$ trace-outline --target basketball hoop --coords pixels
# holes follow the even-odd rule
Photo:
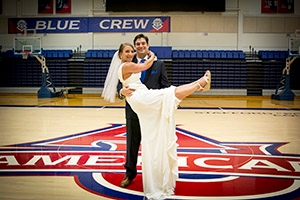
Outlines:
[[[31,52],[25,51],[24,51],[20,54],[22,54],[22,58],[25,59],[27,59],[30,53]]]

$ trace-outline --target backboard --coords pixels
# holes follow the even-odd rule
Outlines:
[[[15,37],[14,40],[14,54],[19,55],[25,54],[23,53],[25,52],[29,52],[29,53],[34,55],[38,55],[42,53],[41,50],[41,37]]]
[[[300,38],[290,38],[289,43],[289,56],[293,57],[294,56],[300,56]]]

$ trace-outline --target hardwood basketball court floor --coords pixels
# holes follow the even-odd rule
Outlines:
[[[75,200],[80,199],[143,199],[141,174],[137,177],[129,187],[125,189],[119,187],[120,182],[124,175],[126,136],[124,101],[118,100],[113,104],[106,102],[98,95],[72,95],[56,98],[39,98],[34,94],[0,94],[0,199],[28,199],[32,200],[49,199]],[[294,101],[283,101],[273,100],[269,97],[221,96],[193,96],[182,101],[179,108],[175,113],[175,120],[177,125],[179,168],[180,174],[177,182],[175,194],[169,199],[300,199],[300,97],[295,97]],[[138,169],[141,173],[141,164],[139,159]]]

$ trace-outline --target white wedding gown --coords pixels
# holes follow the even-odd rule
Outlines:
[[[175,97],[175,86],[170,86],[169,88],[159,89],[148,89],[140,80],[141,72],[132,74],[128,79],[124,80],[123,81],[122,70],[124,63],[119,66],[118,77],[124,86],[126,85],[135,90],[132,96],[126,98],[127,101],[138,116],[140,121],[142,137],[141,145],[142,151],[142,171],[143,185],[145,196],[150,199],[163,199],[170,195],[174,194],[175,184],[178,177],[177,148],[177,138],[175,130],[174,114],[173,114],[180,102],[180,100]]]

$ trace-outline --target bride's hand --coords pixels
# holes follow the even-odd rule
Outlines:
[[[149,59],[154,59],[155,55],[152,51],[149,51],[148,58]]]

